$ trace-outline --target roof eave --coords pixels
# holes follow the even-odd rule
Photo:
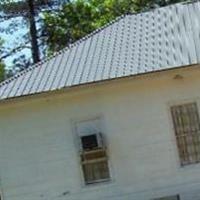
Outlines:
[[[0,105],[2,104],[13,103],[18,101],[32,99],[45,98],[50,96],[51,95],[56,95],[65,93],[71,91],[76,91],[84,88],[95,87],[101,85],[107,85],[108,83],[112,83],[112,84],[121,80],[133,80],[133,79],[137,80],[143,78],[155,78],[155,74],[157,78],[157,75],[165,74],[167,72],[180,73],[182,70],[192,68],[190,69],[195,69],[199,68],[200,71],[200,63],[196,63],[196,64],[181,66],[176,67],[172,68],[165,69],[148,72],[145,72],[140,74],[136,74],[125,76],[109,79],[108,79],[97,81],[86,83],[75,85],[69,87],[65,87],[58,89],[50,91],[46,91],[38,93],[30,94],[21,96],[17,96],[0,100]]]

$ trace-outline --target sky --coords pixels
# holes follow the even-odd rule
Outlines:
[[[22,21],[21,17],[18,17],[14,19],[14,21],[17,25],[17,29],[10,33],[1,30],[5,30],[7,28],[13,23],[13,19],[4,21],[0,23],[0,39],[1,37],[4,41],[4,47],[7,49],[11,49],[15,46],[19,46],[20,42],[23,41],[22,38],[23,35],[26,34],[27,30],[27,26],[23,24],[22,25]],[[7,57],[4,61],[7,67],[8,68],[12,68],[13,64],[12,62],[14,58],[15,58],[23,53],[25,53],[27,57],[30,57],[31,55],[30,49],[24,49],[24,50],[20,52],[15,54],[15,55]]]
[[[26,41],[22,39],[24,35],[28,36],[28,32],[29,26],[28,28],[28,23],[24,23],[24,20],[22,20],[22,17],[16,17],[13,19],[7,20],[3,22],[0,21],[0,39],[1,37],[4,41],[4,47],[12,49],[14,47],[18,47],[21,42]],[[13,64],[13,60],[23,54],[25,54],[28,59],[31,58],[31,49],[29,48],[27,48],[17,53],[13,54],[13,56],[11,56],[7,57],[4,61],[5,64],[7,69],[11,69],[14,65]],[[11,33],[9,33],[1,30],[4,30],[10,26],[14,21],[15,23],[15,28],[17,24],[17,28]],[[57,0],[59,4],[58,5],[58,6],[65,2],[67,0]],[[20,0],[12,0],[15,1],[22,1]],[[40,13],[40,18],[42,15],[42,13]],[[2,15],[2,12],[0,12],[0,15]],[[55,4],[56,8],[58,7]],[[37,26],[39,26],[38,23]],[[41,54],[43,53],[41,52],[40,52]],[[43,54],[42,57],[44,56]],[[55,1],[56,3],[56,0]],[[30,44],[29,45],[30,47]]]

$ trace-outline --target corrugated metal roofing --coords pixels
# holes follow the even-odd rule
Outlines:
[[[69,48],[64,49],[52,57],[18,74],[12,78],[7,80],[0,84],[0,100],[15,97],[39,93],[49,91],[58,90],[62,88],[88,83],[116,78],[156,71],[182,66],[199,63],[200,59],[200,2],[188,4],[177,4],[170,6],[157,9],[147,12],[136,14],[122,16],[109,24],[78,41]]]

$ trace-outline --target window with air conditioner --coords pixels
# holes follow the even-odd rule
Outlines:
[[[110,180],[110,175],[108,159],[107,150],[106,146],[105,139],[103,136],[100,124],[100,119],[96,119],[94,120],[86,121],[78,123],[77,126],[77,132],[79,139],[80,157],[82,172],[85,184],[91,184],[108,181]]]
[[[200,122],[199,118],[198,107],[196,103],[189,103],[180,105],[173,106],[171,107],[171,111],[173,122],[174,128],[177,144],[180,160],[182,166],[186,165],[200,162]]]

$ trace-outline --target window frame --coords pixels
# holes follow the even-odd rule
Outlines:
[[[176,161],[179,166],[179,167],[183,168],[187,167],[192,167],[197,165],[200,164],[200,160],[199,162],[195,162],[183,165],[180,163],[182,162],[181,159],[179,152],[179,148],[177,144],[177,140],[175,131],[174,124],[171,111],[171,107],[176,106],[178,106],[186,104],[195,103],[197,106],[197,110],[200,120],[200,98],[198,97],[190,99],[188,99],[175,100],[168,102],[167,101],[168,118],[170,123],[169,124],[170,131],[172,134],[171,133],[171,138],[173,142],[174,145],[173,146],[175,151],[174,152],[176,155]]]
[[[81,154],[80,143],[80,138],[77,132],[76,128],[76,124],[81,122],[88,121],[97,120],[97,119],[101,120],[101,124],[103,132],[107,132],[105,127],[104,116],[103,114],[98,114],[100,115],[90,115],[86,117],[74,118],[70,120],[71,122],[71,128],[72,132],[71,132],[73,137],[75,149],[77,157],[76,157],[79,169],[80,174],[81,186],[84,188],[91,187],[103,184],[103,185],[113,183],[114,181],[113,172],[113,168],[111,162],[111,157],[109,152],[109,146],[106,138],[106,141],[104,141],[106,146],[106,151],[107,155],[110,155],[107,158],[108,167],[109,171],[109,181],[108,179],[106,180],[103,179],[90,184],[86,184],[84,176],[84,173],[82,168],[81,159],[80,152]]]

